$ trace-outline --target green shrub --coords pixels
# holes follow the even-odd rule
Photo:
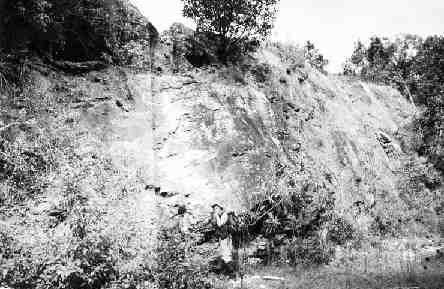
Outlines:
[[[345,245],[346,242],[352,240],[355,234],[355,231],[352,225],[343,218],[339,217],[335,218],[334,218],[333,222],[329,225],[327,237],[328,240],[338,245]]]
[[[293,265],[297,265],[301,264],[310,265],[312,264],[317,265],[328,264],[332,260],[334,253],[334,248],[326,247],[316,234],[309,237],[301,239],[302,238],[294,238],[289,240],[287,245],[285,247],[284,246],[288,261]]]
[[[380,214],[375,216],[375,217],[370,225],[370,230],[373,235],[380,236],[396,236],[398,233],[400,228],[398,222],[397,222],[392,218],[389,216]]]
[[[333,254],[332,249],[328,246],[333,242],[328,242],[321,232],[325,227],[325,225],[330,223],[334,215],[333,211],[335,202],[334,195],[330,192],[322,185],[308,183],[301,186],[301,192],[296,192],[293,187],[285,194],[281,194],[277,193],[270,196],[265,196],[252,206],[251,211],[243,214],[242,219],[247,219],[249,224],[247,237],[243,236],[244,239],[250,240],[259,236],[265,238],[268,248],[266,252],[259,255],[266,260],[288,260],[293,265],[302,263],[319,265],[328,263],[331,259]],[[351,229],[347,224],[337,222],[337,229],[338,231],[344,228]],[[351,238],[350,233],[343,236],[336,233],[334,236],[339,240]]]
[[[190,262],[190,258],[193,252],[193,242],[188,235],[187,237],[185,234],[167,229],[163,229],[160,233],[159,238],[159,244],[157,250],[156,267],[154,271],[154,277],[159,289],[206,289],[212,287],[208,280],[208,272],[205,268],[201,268]]]
[[[98,235],[78,242],[74,240],[68,241],[65,248],[59,244],[51,242],[52,246],[56,246],[57,249],[50,254],[42,254],[36,255],[32,249],[23,247],[14,249],[16,253],[5,260],[2,260],[1,267],[3,274],[1,281],[12,288],[79,288],[83,289],[98,288],[102,288],[111,281],[116,279],[117,271],[115,267],[116,261],[115,257],[112,253],[110,240],[104,236]],[[61,250],[58,255],[57,250]]]
[[[0,252],[0,284],[14,288],[32,289],[67,288],[89,289],[96,288],[143,288],[154,283],[152,268],[149,264],[146,248],[137,248],[120,240],[128,240],[135,234],[128,228],[120,238],[100,229],[101,218],[92,216],[98,212],[87,210],[78,210],[82,217],[74,217],[70,223],[73,236],[66,235],[57,237],[48,235],[34,246],[29,244],[23,243],[19,240],[20,236],[16,236],[2,232],[0,236],[1,247]],[[78,227],[83,227],[83,234],[78,234]]]
[[[0,205],[8,206],[14,204],[22,202],[28,198],[33,197],[39,194],[45,186],[44,173],[48,166],[49,160],[46,159],[44,143],[36,143],[35,148],[26,147],[16,142],[11,142],[3,138],[0,142],[0,181],[9,189],[5,189],[0,192]]]
[[[184,57],[195,67],[201,67],[210,65],[216,63],[218,58],[216,52],[216,44],[213,38],[207,34],[203,33],[194,33],[193,35],[188,37],[184,40],[186,45],[184,53]],[[180,44],[176,45],[177,48]]]
[[[268,43],[264,46],[268,49],[270,49],[273,54],[277,55],[284,64],[288,66],[288,70],[289,74],[299,68],[304,68],[305,65],[304,50],[296,45],[291,44],[287,43],[287,44],[279,42],[275,42],[271,43]]]
[[[14,239],[5,228],[1,227],[0,236],[0,260],[4,260],[9,259],[16,253],[14,247],[13,248],[14,240]]]
[[[254,65],[251,70],[252,75],[254,76],[257,82],[262,83],[263,83],[270,80],[272,72],[272,69],[270,65],[266,63],[260,63],[255,65]]]
[[[433,204],[435,200],[435,191],[439,190],[443,183],[442,177],[432,164],[420,159],[413,157],[403,160],[403,169],[399,172],[401,177],[398,184],[401,199],[403,200],[410,209],[419,209],[430,208]]]

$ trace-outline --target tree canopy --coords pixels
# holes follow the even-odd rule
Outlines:
[[[215,36],[218,54],[224,61],[237,50],[244,52],[250,48],[252,43],[263,40],[271,31],[277,9],[278,0],[182,0],[184,4],[183,15],[194,20],[197,26],[197,32],[209,34]]]

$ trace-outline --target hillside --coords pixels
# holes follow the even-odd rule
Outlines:
[[[126,67],[109,66],[105,69],[78,74],[71,74],[33,59],[25,65],[28,75],[24,88],[12,94],[2,93],[0,100],[0,191],[0,226],[4,243],[19,248],[16,252],[0,252],[9,263],[50,259],[65,269],[67,277],[81,269],[69,267],[55,256],[69,255],[78,242],[88,248],[103,246],[102,238],[108,242],[110,256],[117,258],[113,266],[131,272],[154,254],[159,229],[164,226],[175,212],[175,205],[186,205],[196,221],[207,218],[211,204],[217,202],[236,212],[247,210],[257,197],[270,193],[285,194],[294,191],[303,191],[319,197],[329,194],[335,196],[335,212],[346,219],[364,235],[371,235],[374,224],[398,228],[403,234],[414,233],[423,237],[439,233],[440,221],[434,210],[419,205],[412,209],[403,197],[402,185],[408,173],[405,169],[406,160],[413,158],[418,163],[424,162],[409,151],[405,136],[417,109],[394,89],[340,76],[324,75],[301,62],[296,65],[287,61],[273,45],[262,47],[252,60],[251,69],[242,72],[235,68],[212,67],[197,69],[188,64],[174,74],[161,56],[169,51],[161,46],[151,62],[154,71],[142,72]],[[6,270],[9,279],[30,281]],[[82,244],[85,236],[92,236],[90,241]],[[26,259],[26,253],[34,259]]]
[[[68,76],[46,77],[37,72],[33,73],[33,84],[30,93],[44,96],[39,101],[53,105],[54,113],[34,114],[34,120],[54,118],[49,122],[68,133],[76,154],[83,157],[96,155],[109,160],[120,172],[126,172],[128,180],[139,177],[134,185],[147,186],[159,186],[165,191],[188,195],[204,208],[219,200],[236,209],[240,209],[245,197],[261,190],[281,172],[287,179],[292,178],[298,187],[302,186],[309,180],[329,187],[341,201],[341,210],[348,210],[355,201],[384,202],[384,198],[396,197],[396,171],[403,153],[396,138],[398,131],[408,124],[416,111],[396,90],[334,76],[328,77],[310,69],[300,69],[288,75],[277,66],[268,82],[258,84],[251,78],[240,83],[218,72],[202,71],[180,75],[166,74],[135,73],[116,70],[93,72],[81,77]],[[16,138],[19,128],[12,126],[2,134],[14,131],[12,139]],[[389,137],[389,150],[380,138]],[[126,184],[115,184],[120,191]],[[300,81],[300,75],[306,75],[307,79]],[[10,110],[8,114],[18,115]]]

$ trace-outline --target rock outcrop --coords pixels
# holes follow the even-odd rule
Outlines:
[[[202,39],[193,30],[179,23],[175,23],[167,31],[163,32],[160,38],[160,44],[157,48],[156,66],[160,66],[162,70],[166,70],[172,72],[185,72],[195,67],[199,68],[208,65],[218,63],[217,58],[211,46]]]
[[[337,210],[351,214],[355,202],[363,202],[369,206],[379,204],[380,209],[397,198],[396,160],[388,152],[382,136],[395,136],[397,131],[411,120],[415,109],[397,91],[389,88],[332,76],[328,77],[305,67],[307,79],[300,83],[297,74],[285,76],[287,81],[272,80],[265,86],[258,85],[247,77],[243,85],[217,72],[205,71],[183,74],[142,74],[124,73],[125,77],[120,73],[98,73],[94,76],[68,80],[77,84],[69,94],[81,95],[82,99],[70,104],[67,114],[61,118],[69,116],[73,124],[72,131],[79,135],[75,145],[78,155],[98,155],[111,161],[112,165],[126,176],[126,181],[111,185],[119,191],[131,185],[138,193],[151,194],[151,189],[159,186],[165,197],[165,203],[188,202],[197,214],[206,213],[211,203],[221,202],[234,211],[244,208],[256,193],[278,189],[283,191],[308,189],[315,193],[320,190],[334,191],[337,202]],[[286,70],[274,67],[275,79],[280,79]],[[389,146],[399,148],[394,137],[391,137]],[[120,88],[112,88],[118,81],[126,83]]]
[[[197,219],[206,215],[215,201],[232,210],[246,209],[261,193],[303,191],[313,194],[334,193],[338,213],[351,217],[363,228],[368,228],[378,214],[393,214],[392,219],[405,211],[405,205],[399,197],[398,186],[399,157],[404,154],[397,142],[398,131],[410,122],[416,109],[396,90],[339,76],[327,76],[312,69],[299,67],[297,73],[287,73],[288,66],[270,51],[261,51],[257,57],[271,68],[264,73],[270,73],[259,82],[250,72],[243,74],[230,70],[205,69],[174,73],[168,71],[139,73],[123,69],[110,68],[78,76],[34,73],[33,94],[41,97],[31,99],[37,103],[31,106],[42,110],[32,113],[36,123],[61,139],[68,138],[69,147],[78,164],[74,166],[61,154],[59,163],[70,168],[51,174],[52,182],[46,187],[48,200],[54,198],[74,172],[84,175],[77,187],[86,194],[89,201],[104,204],[112,203],[119,208],[118,215],[130,211],[137,212],[137,219],[153,230],[162,223],[162,219],[171,217],[175,205],[185,205]],[[25,133],[19,126],[8,132],[10,141]],[[22,105],[15,110],[18,117],[24,113]],[[85,175],[84,171],[95,172]],[[131,203],[122,200],[131,199]]]

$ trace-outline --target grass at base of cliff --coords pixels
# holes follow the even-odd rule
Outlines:
[[[360,289],[367,289],[382,288],[386,289],[397,288],[413,288],[436,289],[443,288],[444,282],[443,277],[439,274],[406,275],[392,274],[383,275],[357,274],[345,271],[323,268],[299,270],[293,268],[271,267],[264,267],[250,276],[246,276],[242,281],[238,279],[234,281],[230,281],[224,285],[216,288],[235,288],[254,289],[258,288],[269,289],[289,289],[293,288],[304,289],[331,289],[335,288]],[[279,277],[274,280],[267,277]],[[282,280],[277,279],[282,278]]]
[[[269,289],[288,289],[292,288],[305,289],[326,289],[333,288],[366,289],[413,288],[436,289],[444,288],[444,257],[442,253],[442,240],[437,239],[433,242],[422,239],[409,238],[403,239],[381,240],[359,250],[338,248],[335,260],[328,265],[312,267],[306,266],[265,266],[261,265],[251,266],[244,270],[243,278],[238,278],[234,280],[226,280],[214,284],[214,288],[226,288],[233,289],[237,288],[254,289],[258,288]]]

